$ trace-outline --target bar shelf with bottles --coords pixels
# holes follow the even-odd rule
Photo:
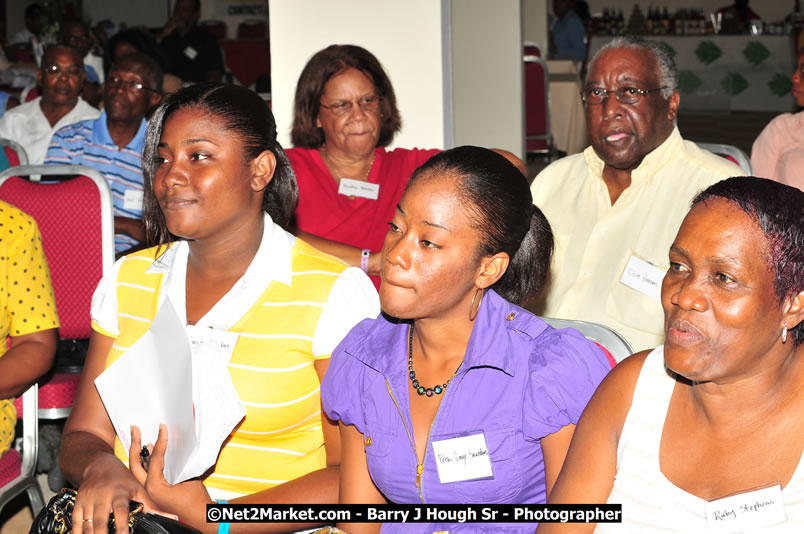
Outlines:
[[[679,9],[672,13],[666,8],[650,7],[646,15],[636,4],[627,20],[622,9],[604,9],[602,15],[594,18],[590,26],[589,57],[614,36],[627,34],[643,36],[647,39],[660,41],[669,47],[679,70],[678,88],[684,110],[717,111],[758,111],[787,112],[796,110],[791,92],[792,84],[790,79],[796,64],[796,46],[800,35],[804,40],[804,15],[799,11],[797,1],[795,10],[781,22],[767,23],[751,20],[736,24],[734,16],[725,20],[716,13],[707,13],[701,8]]]
[[[688,35],[697,36],[709,34],[743,34],[792,35],[804,30],[804,13],[800,8],[800,0],[796,0],[793,12],[781,21],[769,22],[753,21],[743,26],[729,25],[729,20],[723,27],[723,18],[717,13],[708,13],[702,8],[695,7],[678,9],[672,13],[667,7],[649,7],[646,15],[639,5],[635,4],[629,16],[625,17],[623,8],[604,8],[602,12],[591,19],[588,32],[593,35]]]

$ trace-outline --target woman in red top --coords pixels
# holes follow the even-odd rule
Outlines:
[[[332,45],[314,54],[302,71],[296,89],[291,140],[295,148],[288,149],[287,153],[296,174],[299,188],[299,201],[295,216],[296,234],[317,248],[339,257],[351,265],[363,267],[379,289],[379,255],[390,220],[413,171],[440,149],[385,149],[402,126],[391,81],[376,57],[364,48],[353,45]],[[515,156],[504,151],[498,151],[518,165],[524,174],[524,164]]]

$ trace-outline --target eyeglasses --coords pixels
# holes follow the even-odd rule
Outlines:
[[[320,107],[327,109],[337,115],[346,115],[351,113],[353,109],[353,101],[340,101],[328,106],[320,103]],[[380,97],[375,96],[360,98],[357,102],[361,110],[365,112],[376,112],[379,105]]]
[[[140,93],[147,91],[152,92],[159,93],[159,91],[146,87],[144,84],[135,80],[124,80],[118,76],[111,76],[106,79],[106,83],[113,89],[122,86],[129,92]]]
[[[579,93],[584,104],[593,105],[601,105],[608,97],[609,93],[613,93],[617,101],[624,104],[633,105],[637,104],[642,98],[652,92],[658,91],[667,88],[667,86],[644,90],[638,88],[625,86],[614,90],[607,90],[595,87],[585,89]]]
[[[71,65],[63,69],[57,64],[50,64],[52,65],[45,66],[43,70],[46,75],[51,76],[60,76],[61,74],[65,74],[71,77],[76,77],[80,75],[83,71],[81,67],[77,65]]]
[[[89,36],[82,34],[80,35],[68,35],[63,39],[64,43],[72,46],[79,45],[83,45],[91,41],[90,40]]]

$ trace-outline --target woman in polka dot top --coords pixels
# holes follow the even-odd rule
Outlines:
[[[0,419],[0,457],[9,449],[14,436],[16,412],[12,399],[23,392],[38,378],[49,370],[53,362],[58,340],[57,331],[59,324],[51,281],[39,231],[35,221],[31,217],[7,203],[0,201],[0,317],[0,334],[9,339],[8,344],[0,343]]]

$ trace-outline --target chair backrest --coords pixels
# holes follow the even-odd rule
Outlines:
[[[749,176],[753,175],[753,171],[750,159],[745,152],[734,146],[725,144],[713,143],[696,143],[701,149],[709,151],[728,159],[736,164]]]
[[[0,138],[0,146],[2,146],[11,166],[28,165],[28,159],[27,154],[23,147],[16,142],[8,139]]]
[[[218,39],[226,39],[226,32],[227,28],[225,23],[221,20],[203,20],[199,22],[199,27],[205,31],[213,35]]]
[[[239,23],[237,30],[237,39],[261,39],[266,37],[267,33],[267,26],[265,21],[257,19],[248,19]]]
[[[601,324],[584,321],[576,320],[542,317],[543,320],[556,329],[573,328],[579,331],[588,339],[601,345],[610,352],[617,362],[621,361],[625,358],[633,353],[633,349],[624,337],[609,327]]]
[[[38,86],[35,85],[24,88],[21,94],[21,99],[23,103],[26,103],[32,101],[38,97],[40,93]]]
[[[12,44],[7,47],[9,54],[9,60],[19,63],[35,63],[32,43],[28,42],[26,43],[22,43]]]
[[[529,56],[529,55],[537,57],[542,57],[541,48],[537,42],[533,41],[524,41],[523,45],[524,51],[524,56]]]
[[[100,279],[111,267],[114,261],[114,240],[111,192],[103,176],[97,170],[84,166],[61,165],[57,166],[23,166],[12,168],[0,173],[0,198],[32,216],[38,224],[51,275],[60,322],[59,336],[63,339],[87,339],[91,333],[90,311],[91,297]],[[19,178],[32,175],[76,176],[65,180],[52,182],[41,182]]]
[[[546,63],[540,57],[525,55],[524,60],[526,145],[528,152],[548,151],[552,140],[549,106],[549,83]]]

